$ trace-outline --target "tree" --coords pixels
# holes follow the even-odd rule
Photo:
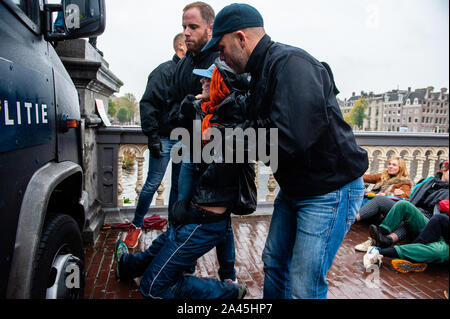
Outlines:
[[[110,97],[108,100],[108,115],[111,115],[109,116],[114,117],[116,115],[118,108],[117,109],[117,105]]]
[[[350,113],[345,113],[343,116],[343,117],[346,123],[347,122],[350,126],[354,127],[353,126],[352,122],[351,124]]]
[[[124,123],[129,121],[130,120],[130,116],[128,108],[124,107],[121,107],[118,112],[117,115],[117,117],[120,123]]]
[[[363,125],[364,119],[368,117],[365,114],[365,109],[367,108],[368,104],[367,100],[366,100],[362,97],[356,101],[351,110],[346,120],[352,127],[356,127],[355,126],[359,129],[361,129]]]
[[[134,121],[135,118],[139,113],[138,103],[135,97],[132,93],[125,93],[124,96],[117,98],[117,102],[119,109],[123,107],[127,108],[129,113],[129,121]]]

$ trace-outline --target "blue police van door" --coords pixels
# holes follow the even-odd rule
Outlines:
[[[11,261],[14,250],[16,232],[21,204],[27,185],[34,173],[41,167],[56,158],[56,132],[54,86],[52,67],[48,52],[50,44],[43,40],[38,19],[34,20],[35,12],[39,13],[39,1],[27,1],[35,6],[26,8],[34,11],[26,12],[18,5],[14,10],[2,0],[0,4],[0,154],[0,241],[2,245],[0,252],[0,298],[5,296]]]

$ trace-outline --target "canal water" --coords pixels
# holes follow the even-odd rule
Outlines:
[[[137,201],[136,194],[137,170],[138,172],[136,160],[133,166],[128,169],[123,169],[122,174],[123,198],[128,198],[130,202],[128,203],[124,203],[124,206],[136,206]],[[267,185],[270,173],[270,169],[259,162],[258,169],[258,201],[266,201],[266,196],[268,192]],[[167,205],[170,191],[171,177],[171,170],[172,162],[170,162],[168,166],[163,180],[164,186],[164,190],[163,194],[164,198],[164,204]],[[143,170],[143,182],[144,184],[147,176],[148,168],[149,153],[147,149],[144,154],[145,160]],[[155,193],[151,205],[155,205],[155,201],[158,193]],[[275,190],[275,196],[279,190],[278,184]]]

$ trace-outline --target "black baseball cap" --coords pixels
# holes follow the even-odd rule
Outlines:
[[[250,27],[263,27],[264,25],[263,19],[260,13],[253,7],[247,4],[233,3],[223,8],[216,16],[214,20],[211,40],[205,45],[201,51],[205,51],[215,47],[224,35],[238,30]]]

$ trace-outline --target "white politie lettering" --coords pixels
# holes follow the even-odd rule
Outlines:
[[[1,118],[1,113],[3,113],[4,119],[4,124],[7,126],[17,125],[21,125],[25,123],[29,125],[36,124],[48,124],[48,108],[47,104],[41,104],[37,103],[33,104],[34,103],[17,101],[15,107],[9,104],[8,100],[0,100],[0,120]],[[34,106],[34,113],[32,110]],[[22,109],[25,108],[26,110]]]
[[[48,123],[47,114],[47,106],[46,104],[42,104],[41,109],[42,119],[42,123]]]
[[[5,119],[5,125],[14,125],[14,121],[13,120],[9,118],[9,112],[8,101],[6,100],[4,101]]]
[[[39,110],[38,105],[36,102],[35,107],[36,123],[37,124],[39,124]]]
[[[20,103],[19,100],[16,104],[17,112],[17,124],[19,124],[20,126],[21,122],[21,112]]]
[[[31,124],[31,113],[32,103],[26,102],[25,101],[24,105],[27,109],[27,123],[30,124]]]

